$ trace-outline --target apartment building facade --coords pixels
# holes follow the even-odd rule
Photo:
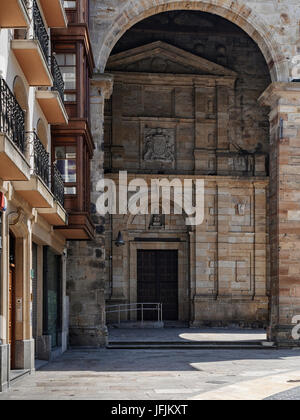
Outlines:
[[[51,44],[51,28],[67,28],[67,18],[61,1],[12,0],[0,2],[0,48],[1,52],[0,67],[0,194],[3,200],[0,229],[1,242],[0,289],[0,391],[7,388],[16,371],[30,372],[35,369],[35,358],[49,360],[57,352],[65,351],[67,343],[68,302],[66,296],[66,238],[57,228],[68,225],[68,215],[64,205],[64,182],[54,157],[50,128],[55,125],[68,126],[68,117],[64,102],[64,81]]]

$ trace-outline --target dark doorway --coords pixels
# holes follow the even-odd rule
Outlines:
[[[139,303],[163,303],[163,320],[178,320],[178,250],[138,250],[137,257],[137,299]],[[146,311],[144,315],[144,320],[154,320],[156,315],[153,311]]]
[[[47,246],[45,246],[43,252],[43,269],[44,273],[43,280],[43,334],[51,336],[51,344],[52,348],[61,347],[62,323],[62,304],[61,300],[62,286],[62,263],[61,256],[56,254]]]
[[[16,278],[15,273],[16,269],[15,258],[16,251],[15,250],[15,237],[11,232],[9,235],[10,246],[9,259],[9,323],[8,321],[9,329],[9,339],[10,349],[11,369],[14,369],[15,365],[15,340],[16,342],[15,335],[15,313],[16,311],[15,304],[16,296],[15,298],[16,289],[15,280]]]
[[[38,351],[38,340],[37,342],[38,334],[38,280],[37,276],[38,264],[38,245],[34,243],[32,243],[32,275],[31,273],[32,281],[32,334],[35,341],[35,356],[37,359]]]

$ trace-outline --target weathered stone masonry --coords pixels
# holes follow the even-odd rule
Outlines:
[[[271,155],[269,215],[271,254],[270,258],[271,276],[271,295],[270,338],[283,344],[294,343],[291,339],[291,325],[292,317],[300,313],[299,261],[300,235],[298,168],[297,154],[300,141],[299,123],[300,93],[296,84],[291,82],[292,70],[292,59],[299,51],[299,28],[300,6],[298,0],[268,0],[261,2],[249,0],[240,1],[222,0],[177,1],[167,0],[122,1],[116,0],[105,1],[95,0],[91,2],[91,35],[98,73],[95,80],[99,82],[98,87],[92,86],[92,96],[91,112],[94,138],[96,149],[92,170],[92,200],[94,204],[97,197],[95,181],[103,174],[103,102],[105,88],[110,81],[103,74],[108,59],[114,46],[124,33],[136,23],[147,17],[165,11],[184,9],[206,11],[223,17],[241,27],[259,46],[269,67],[272,83],[260,100],[262,104],[270,107],[270,135]],[[104,222],[101,217],[95,214],[95,207],[91,206],[97,233],[96,240],[91,243],[71,244],[69,251],[69,286],[71,318],[70,323],[71,335],[75,343],[104,344],[106,332],[103,311],[104,303],[105,275]],[[280,127],[281,117],[283,121],[283,133]]]

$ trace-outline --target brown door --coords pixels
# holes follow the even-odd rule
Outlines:
[[[11,356],[11,366],[12,370],[14,368],[15,354],[15,268],[14,264],[10,264],[9,275],[9,340]]]
[[[155,303],[163,303],[163,320],[178,320],[178,250],[168,250],[159,251],[155,250],[139,250],[137,256],[137,276],[138,280],[137,285],[137,297],[138,303],[148,302]],[[146,311],[144,318],[146,320],[153,320],[157,319],[157,313],[150,311]]]

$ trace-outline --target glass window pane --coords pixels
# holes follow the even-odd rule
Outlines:
[[[65,194],[72,195],[76,195],[76,187],[65,187],[64,192]]]
[[[69,102],[76,102],[76,94],[64,94],[64,101]]]
[[[76,160],[58,160],[57,163],[57,167],[61,173],[64,181],[66,183],[75,183],[76,181]]]
[[[66,158],[71,159],[76,159],[76,147],[74,146],[67,146],[66,149]]]
[[[63,79],[65,83],[65,90],[72,89],[76,89],[76,68],[72,67],[61,67],[61,71],[63,76]]]
[[[76,0],[71,1],[69,0],[64,0],[64,7],[67,8],[76,8]]]
[[[55,57],[59,66],[62,65],[66,64],[65,63],[65,54],[55,54]]]
[[[66,54],[65,57],[65,64],[71,66],[75,66],[76,64],[76,54]]]
[[[65,158],[65,147],[63,146],[61,147],[55,147],[55,159],[60,159]]]

